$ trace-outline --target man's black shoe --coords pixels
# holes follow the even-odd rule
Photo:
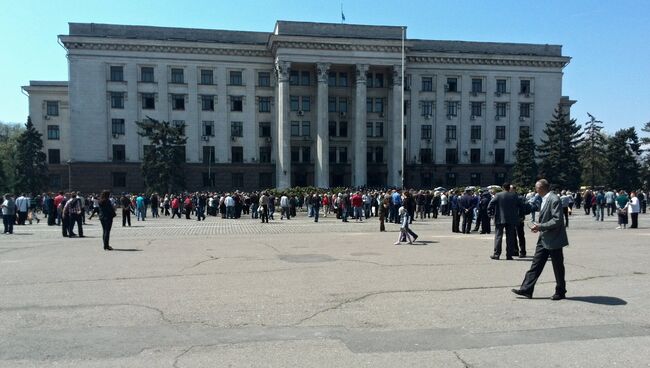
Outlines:
[[[520,253],[519,256],[519,258],[526,258],[526,253]]]
[[[520,296],[527,297],[525,298],[531,299],[532,297],[532,293],[528,293],[522,290],[518,289],[511,289],[512,292]]]
[[[513,257],[512,256],[508,256],[507,255],[506,260],[513,260]]]
[[[565,294],[554,294],[550,299],[555,301],[564,299],[566,298]]]
[[[499,260],[499,256],[497,255],[493,255],[489,257],[494,260]]]

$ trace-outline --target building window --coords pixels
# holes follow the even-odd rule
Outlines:
[[[457,149],[453,148],[449,148],[447,149],[446,150],[446,163],[449,164],[455,164],[458,162],[458,158]]]
[[[481,151],[482,150],[473,148],[473,149],[470,150],[470,163],[475,164],[479,164],[481,160]]]
[[[183,84],[184,82],[184,70],[180,68],[172,68],[171,71],[171,83],[178,84]]]
[[[302,106],[302,111],[306,112],[310,111],[310,100],[311,102],[310,96],[302,96],[301,101],[302,99],[301,108]]]
[[[454,125],[447,125],[446,128],[446,139],[449,140],[455,140],[456,138],[456,126]]]
[[[185,121],[183,120],[173,120],[172,123],[173,127],[174,127],[179,130],[179,131],[181,135],[185,135]]]
[[[470,185],[475,186],[480,186],[481,184],[481,177],[480,173],[471,173],[470,176]]]
[[[337,110],[337,102],[336,97],[329,97],[328,100],[328,112],[336,112]]]
[[[299,96],[290,96],[290,110],[293,111],[299,111],[300,109]]]
[[[143,93],[142,96],[142,109],[145,110],[151,110],[155,109],[155,95],[152,93]]]
[[[347,147],[340,147],[338,148],[339,158],[339,163],[347,163],[348,161],[348,156]]]
[[[243,163],[243,147],[239,146],[233,146],[232,148],[231,146],[231,151],[232,163]]]
[[[58,101],[47,101],[46,104],[47,115],[50,116],[58,116],[59,114],[59,105]]]
[[[421,138],[424,139],[431,139],[432,137],[432,125],[428,124],[421,126]]]
[[[373,163],[374,158],[373,157],[374,151],[373,147],[367,147],[367,155],[366,159],[367,163]]]
[[[432,116],[433,114],[433,101],[422,101],[422,105],[421,103],[422,109],[422,116],[427,117],[427,118]]]
[[[446,185],[449,187],[455,187],[456,185],[456,174],[454,173],[447,173],[446,176]]]
[[[141,67],[140,72],[140,81],[142,82],[153,83],[154,81],[154,68],[152,67]]]
[[[205,164],[209,165],[214,163],[215,161],[215,147],[213,146],[203,146],[202,148],[203,154],[202,159],[204,164]]]
[[[366,123],[367,137],[373,137],[374,135],[373,136],[374,127],[374,123],[372,122],[368,122]]]
[[[506,127],[501,125],[502,126],[496,126],[496,130],[495,139],[500,140],[505,140],[506,138]]]
[[[270,72],[259,72],[258,75],[258,86],[261,87],[270,87],[271,83],[271,81]]]
[[[300,147],[294,146],[292,146],[291,149],[291,162],[294,163],[298,163],[300,160]]]
[[[383,122],[375,122],[374,136],[377,137],[383,137]]]
[[[113,161],[114,162],[124,162],[125,160],[125,145],[113,145],[112,147],[113,157],[112,155]]]
[[[346,113],[347,113],[348,109],[348,103],[347,98],[341,97],[340,96],[338,100],[339,102],[339,112]]]
[[[125,120],[123,119],[112,119],[112,134],[115,135],[124,135],[125,133]]]
[[[378,163],[383,163],[384,159],[383,158],[383,147],[375,147],[375,162]]]
[[[298,121],[291,121],[291,136],[294,137],[300,136],[300,122]]]
[[[375,101],[374,112],[379,113],[381,113],[380,114],[384,112],[384,102],[383,98],[375,98],[374,101]]]
[[[471,115],[477,117],[482,116],[482,102],[471,102]]]
[[[126,173],[122,172],[113,172],[112,175],[112,181],[113,187],[122,188],[126,187]]]
[[[503,184],[505,181],[506,176],[505,173],[501,172],[502,173],[496,173],[495,176],[495,184],[498,185],[503,185]]]
[[[240,71],[230,71],[229,75],[230,77],[230,85],[237,85],[241,86],[243,84],[242,77],[242,72]]]
[[[299,85],[300,80],[300,76],[299,71],[295,70],[291,70],[290,72],[290,76],[289,81],[290,85]]]
[[[384,78],[383,73],[367,73],[367,86],[373,88],[383,88],[384,86]]]
[[[205,136],[213,137],[215,135],[214,126],[214,121],[203,121],[202,124],[202,135]]]
[[[235,188],[242,188],[244,185],[244,174],[242,173],[232,173],[232,187]]]
[[[520,93],[523,94],[530,94],[531,92],[531,81],[529,80],[521,80],[520,83]]]
[[[521,103],[520,106],[520,117],[529,118],[530,116],[530,108],[531,104],[529,103]]]
[[[449,78],[447,78],[447,82],[446,89],[448,92],[458,92],[458,85],[457,78],[453,77]]]
[[[339,137],[347,137],[348,135],[348,125],[347,121],[340,121],[339,124]]]
[[[371,98],[367,98],[366,101],[366,107],[367,113],[372,113],[373,111],[373,99]]]
[[[525,138],[529,136],[530,134],[530,127],[528,126],[520,126],[519,129],[519,137],[521,138]]]
[[[331,164],[335,164],[336,162],[337,155],[337,151],[336,147],[331,147],[330,145],[329,150],[329,163]]]
[[[201,69],[200,74],[200,78],[202,86],[203,85],[213,85],[214,83],[213,70],[209,69]]]
[[[48,149],[48,163],[51,164],[60,164],[60,150],[58,149]]]
[[[262,163],[270,163],[271,161],[271,147],[260,147],[259,150],[259,162]]]
[[[457,116],[458,108],[458,102],[456,101],[448,101],[447,104],[447,115],[448,117],[452,117]]]
[[[347,87],[348,85],[348,74],[344,72],[340,73],[339,72],[338,86],[341,87]]]
[[[271,97],[260,97],[259,100],[259,109],[258,109],[260,113],[266,113],[271,112]]]
[[[186,150],[185,146],[174,146],[174,157],[178,157],[180,162],[186,162]]]
[[[231,123],[231,137],[242,137],[243,135],[243,124],[242,122],[234,121],[232,122]]]
[[[214,111],[214,96],[210,95],[202,95],[200,96],[201,100],[201,107],[202,111]]]
[[[337,135],[337,122],[335,121],[329,121],[328,126],[328,132],[329,137],[336,137]]]
[[[300,81],[300,85],[305,86],[310,86],[311,76],[309,71],[302,71],[301,74]]]
[[[123,109],[124,107],[124,94],[121,92],[111,92],[111,108],[118,109]]]
[[[231,106],[231,110],[229,111],[239,112],[243,111],[243,100],[242,96],[230,96]]]
[[[310,135],[310,121],[302,121],[302,128],[301,135],[305,137],[309,137]]]
[[[337,73],[335,72],[329,72],[328,75],[328,86],[331,87],[335,87],[337,83]]]
[[[433,81],[432,77],[422,77],[422,92],[430,92],[433,90],[433,86],[432,81]]]
[[[471,128],[471,139],[474,140],[479,140],[481,139],[482,127],[479,125],[472,125]]]
[[[499,117],[506,117],[507,103],[496,103],[496,116]]]
[[[269,122],[259,122],[259,137],[271,137],[271,123]]]
[[[124,81],[123,70],[123,66],[110,66],[110,81]]]
[[[505,149],[499,148],[501,149],[495,149],[495,163],[498,164],[503,164],[505,161]]]
[[[480,78],[473,78],[472,81],[472,90],[471,88],[472,93],[479,93],[483,92],[483,80]]]
[[[60,133],[59,126],[57,125],[48,125],[47,128],[47,134],[48,140],[59,140],[60,138]]]
[[[432,150],[429,148],[422,148],[424,149],[420,149],[420,162],[423,164],[428,164],[432,162]]]
[[[502,94],[507,93],[506,85],[507,87],[506,80],[504,79],[497,79],[496,84],[496,91],[498,94]]]
[[[311,147],[307,146],[303,146],[301,149],[302,153],[302,162],[305,163],[310,163],[311,161]]]
[[[173,95],[172,96],[172,109],[175,110],[185,110],[185,95],[181,95],[175,94]]]

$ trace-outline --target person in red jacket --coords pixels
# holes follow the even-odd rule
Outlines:
[[[363,202],[362,197],[360,192],[356,192],[351,198],[351,202],[353,209],[354,217],[357,222],[359,221],[363,222],[362,215],[363,217],[362,210]]]
[[[172,219],[177,215],[179,219],[181,218],[180,205],[180,201],[178,197],[174,196],[171,203],[172,213]]]

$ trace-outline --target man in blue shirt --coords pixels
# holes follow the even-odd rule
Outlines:
[[[400,216],[398,213],[399,206],[400,208],[402,204],[402,201],[401,194],[399,190],[394,190],[391,196],[391,204],[393,208],[392,214],[394,215],[394,218],[391,218],[392,221],[397,224],[400,224]]]
[[[460,217],[459,206],[458,202],[459,198],[458,192],[453,192],[450,196],[449,201],[452,213],[452,232],[456,233],[460,233],[460,228],[459,230],[460,222]]]

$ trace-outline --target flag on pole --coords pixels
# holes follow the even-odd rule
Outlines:
[[[346,20],[343,10],[343,6],[341,1],[341,21],[342,23]]]

